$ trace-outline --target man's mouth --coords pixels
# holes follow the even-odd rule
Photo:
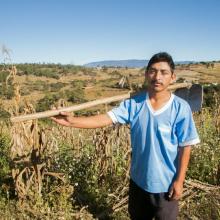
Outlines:
[[[155,86],[159,86],[163,84],[161,82],[157,82],[153,81],[151,84]]]

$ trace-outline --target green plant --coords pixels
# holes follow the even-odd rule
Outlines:
[[[4,120],[4,121],[8,119],[10,117],[10,113],[7,111],[1,106],[0,107],[0,120]]]
[[[50,109],[52,105],[60,99],[64,97],[64,94],[62,93],[56,93],[54,94],[49,94],[45,95],[45,97],[39,100],[36,106],[36,110],[39,111],[45,111]]]
[[[9,151],[10,147],[10,140],[8,136],[2,133],[0,133],[0,177],[1,183],[5,177],[10,174],[10,169],[9,165],[10,159]]]
[[[214,106],[218,105],[220,102],[220,84],[208,84],[203,86],[204,90],[204,105],[205,107],[209,107],[212,108]]]
[[[61,88],[65,87],[66,83],[58,82],[56,83],[52,83],[49,85],[51,93],[52,92],[58,92]]]
[[[216,119],[213,112],[212,112],[207,109],[203,109],[201,113],[196,115],[198,128],[201,142],[197,147],[193,147],[191,159],[189,168],[188,173],[189,177],[215,185],[220,184],[220,160],[219,162],[220,154],[220,136]],[[215,108],[214,112],[218,110]]]

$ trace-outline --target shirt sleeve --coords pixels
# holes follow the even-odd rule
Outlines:
[[[192,114],[191,110],[189,105],[187,104],[182,110],[178,121],[176,125],[176,133],[178,140],[178,145],[181,147],[198,144],[200,141]]]
[[[106,113],[109,115],[113,122],[115,125],[115,123],[126,124],[130,123],[130,115],[131,105],[131,101],[132,100],[128,99],[120,103],[121,104],[117,107],[112,109],[112,110]]]

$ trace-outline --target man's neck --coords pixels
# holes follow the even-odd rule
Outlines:
[[[171,94],[171,92],[167,90],[160,91],[158,92],[150,90],[148,92],[150,100],[151,99],[152,99],[157,102],[169,99]]]

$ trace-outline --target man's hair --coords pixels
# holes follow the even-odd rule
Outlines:
[[[158,53],[152,56],[148,63],[146,70],[147,72],[151,66],[155,63],[162,62],[167,62],[170,67],[172,73],[174,72],[175,66],[174,62],[171,56],[172,55],[170,55],[166,52],[162,52]]]

